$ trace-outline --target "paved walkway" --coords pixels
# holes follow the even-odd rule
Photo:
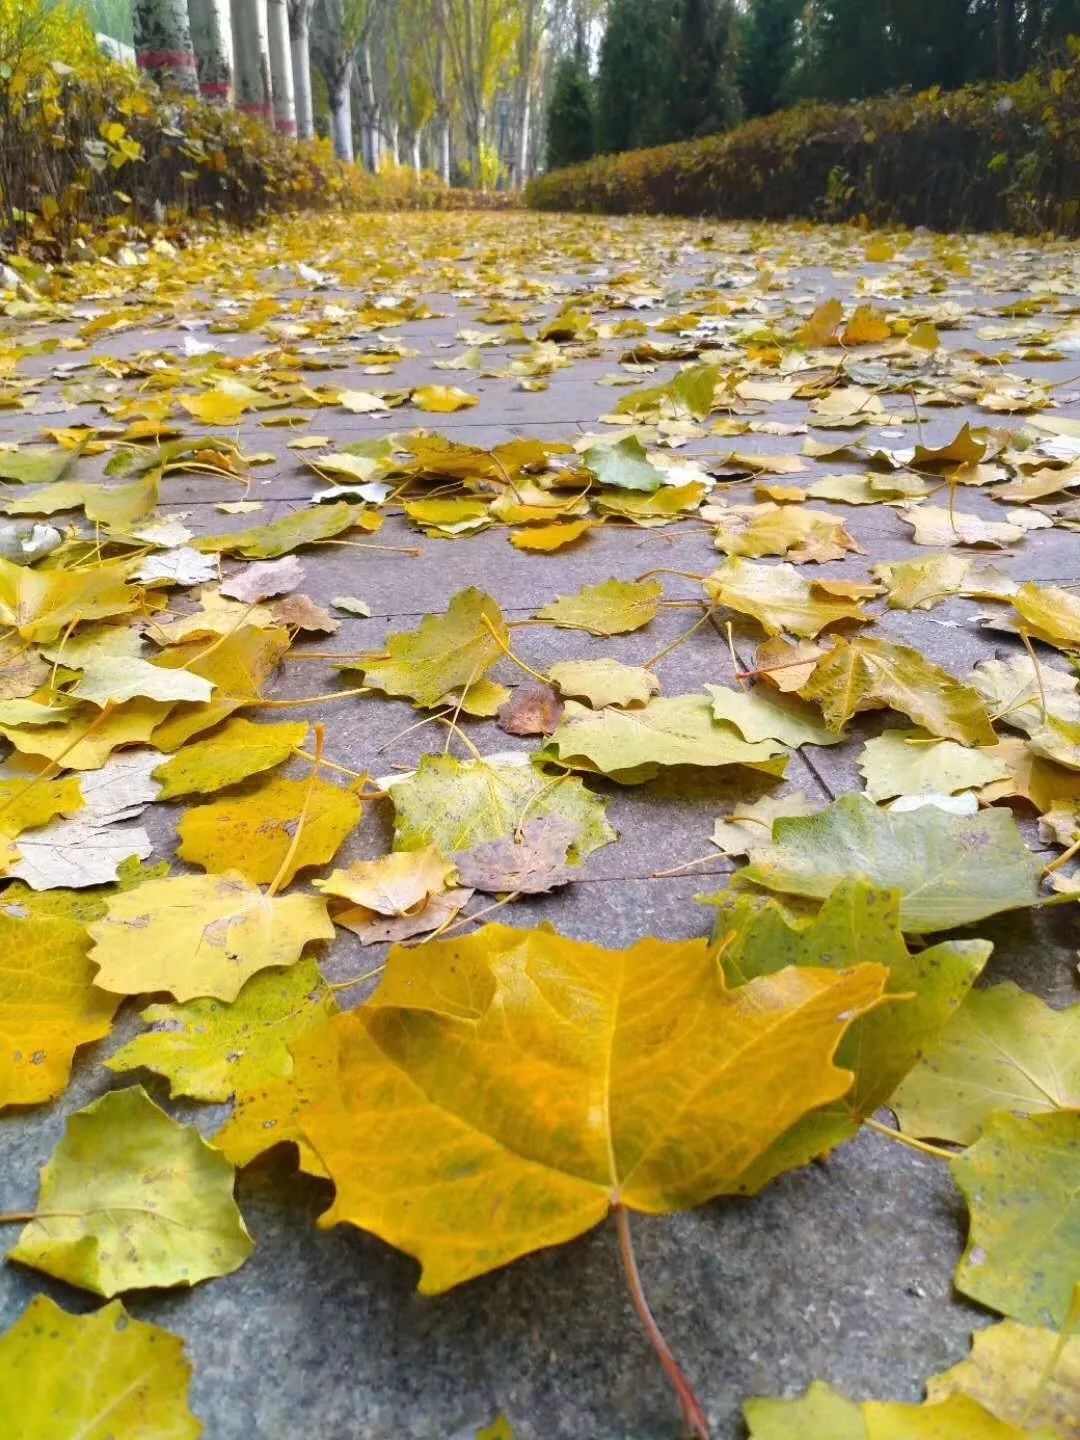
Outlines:
[[[419,427],[483,447],[517,436],[574,442],[629,392],[600,383],[613,373],[642,386],[670,380],[680,361],[661,357],[635,370],[619,361],[647,341],[692,353],[712,346],[722,365],[787,363],[775,339],[826,299],[872,300],[890,316],[938,322],[944,404],[921,404],[917,418],[926,444],[947,442],[963,424],[1021,427],[1027,416],[991,412],[975,401],[985,380],[1006,397],[1050,381],[1064,415],[1080,413],[1075,250],[979,238],[953,241],[918,235],[891,259],[871,262],[856,231],[498,215],[312,219],[125,268],[101,265],[9,300],[0,335],[6,343],[58,339],[59,347],[25,357],[13,373],[42,383],[0,414],[0,441],[24,440],[45,428],[104,423],[103,401],[153,402],[163,378],[187,390],[200,345],[218,345],[241,379],[280,371],[281,383],[381,391],[454,383],[480,397],[476,407],[445,416],[404,408],[353,416],[337,405],[245,414],[236,429],[245,452],[273,452],[248,491],[264,508],[256,515],[225,515],[214,507],[243,494],[237,485],[199,474],[167,478],[160,507],[202,534],[273,519],[304,506],[320,484],[287,442],[312,433],[342,444]],[[259,1248],[241,1272],[186,1293],[132,1295],[129,1308],[184,1335],[196,1370],[193,1402],[211,1440],[442,1440],[506,1412],[519,1440],[646,1439],[674,1434],[673,1400],[630,1311],[610,1231],[532,1257],[436,1300],[416,1297],[414,1262],[354,1229],[315,1230],[327,1187],[294,1175],[280,1153],[241,1175],[239,1199]],[[990,1317],[952,1297],[950,1275],[963,1241],[961,1201],[940,1165],[867,1133],[827,1162],[785,1177],[752,1203],[718,1203],[679,1217],[635,1221],[641,1268],[655,1310],[723,1438],[739,1435],[739,1406],[749,1395],[794,1393],[819,1376],[858,1396],[917,1400],[924,1378],[966,1354],[969,1331]],[[420,557],[333,545],[301,551],[306,593],[323,606],[342,594],[363,598],[373,611],[307,648],[374,649],[470,584],[483,586],[515,620],[584,585],[657,567],[701,574],[719,562],[708,528],[693,520],[658,530],[608,526],[555,555],[521,555],[498,526],[469,539],[428,538],[394,515],[377,541],[420,550]],[[572,887],[502,912],[514,924],[553,923],[565,932],[616,947],[649,933],[672,938],[706,933],[710,917],[693,896],[724,884],[724,858],[659,878],[707,853],[714,818],[748,789],[692,773],[629,789],[598,783],[621,839],[596,853]],[[112,1041],[81,1053],[63,1101],[0,1121],[0,1197],[6,1210],[32,1206],[37,1176],[70,1112],[118,1082],[100,1060],[139,1027],[129,1006]],[[327,722],[329,758],[378,776],[444,744],[406,703],[369,697],[285,713]],[[978,927],[996,946],[989,978],[1010,978],[1060,1004],[1074,1000],[1075,927],[1063,910],[1016,915]],[[986,602],[953,600],[929,612],[884,612],[876,632],[915,645],[959,675],[1007,641],[974,625]],[[540,626],[516,632],[519,652],[539,670],[560,658],[611,655],[640,664],[685,629],[694,612],[671,606],[646,630],[608,642]],[[743,420],[775,422],[773,432],[693,437],[679,454],[711,462],[733,450],[772,457],[800,452],[809,406],[795,398],[741,404]],[[843,519],[866,552],[813,571],[857,581],[874,562],[922,555],[895,509],[820,505]],[[720,626],[700,630],[657,665],[665,694],[733,680],[730,655]],[[573,360],[538,391],[486,374],[538,353],[529,344],[570,301],[589,312],[591,330],[546,352]],[[845,745],[792,758],[788,782],[822,803],[860,785],[857,741],[880,730],[880,716]],[[1080,583],[1077,533],[1053,527],[993,560],[1020,579]],[[12,1265],[0,1271],[0,1319],[6,1326],[42,1288],[73,1310],[92,1300]],[[889,394],[886,409],[903,420],[865,431],[809,430],[812,439],[869,438],[894,447],[914,443],[917,417],[908,398]],[[271,694],[295,699],[342,683],[327,663],[287,663]],[[387,850],[389,818],[373,805],[337,863]],[[325,968],[332,979],[353,975],[379,960],[343,935]],[[823,459],[779,483],[806,484],[826,474],[866,471],[865,459]],[[871,386],[888,377],[878,346],[854,352],[852,379]],[[481,751],[533,748],[484,721],[467,727]],[[171,856],[178,809],[153,807],[155,859]],[[962,489],[961,511],[1000,520],[1003,509],[978,488]],[[480,371],[433,368],[480,342]],[[697,582],[667,574],[666,599],[698,599]],[[177,1105],[173,1111],[212,1129],[222,1109]],[[718,491],[733,504],[755,498],[747,477]],[[752,661],[754,626],[735,629],[741,661]],[[383,370],[378,354],[399,344],[414,352]],[[267,425],[281,412],[307,417],[298,429]],[[83,457],[78,475],[95,479],[103,460]],[[494,676],[510,685],[523,678],[507,663]]]

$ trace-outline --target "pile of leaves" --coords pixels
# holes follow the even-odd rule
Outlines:
[[[540,210],[780,219],[798,217],[839,220],[864,218],[874,225],[922,225],[941,230],[1011,230],[1027,234],[1051,231],[1080,234],[1080,64],[1074,48],[1070,63],[1045,73],[1034,71],[1014,82],[882,97],[846,105],[811,102],[751,121],[723,135],[601,157],[537,177],[527,189],[527,203]]]
[[[673,1383],[687,1434],[706,1435],[707,1419],[651,1317],[634,1261],[629,1214],[667,1214],[723,1196],[747,1196],[870,1128],[949,1167],[970,1225],[955,1287],[1001,1316],[962,1363],[930,1380],[926,1405],[852,1402],[821,1384],[800,1401],[750,1400],[751,1435],[1063,1440],[1075,1433],[1080,1359],[1080,1078],[1077,1005],[1057,1011],[1010,983],[976,987],[992,955],[984,923],[1080,894],[1080,606],[1074,588],[1024,579],[1024,547],[1080,527],[1080,424],[1059,412],[1073,391],[1009,371],[1010,358],[1068,361],[1076,318],[1057,294],[1062,251],[1028,252],[1030,295],[991,306],[979,335],[1015,351],[944,347],[938,334],[968,318],[955,299],[913,299],[973,265],[992,277],[999,250],[841,231],[722,242],[742,292],[661,292],[662,257],[695,246],[713,266],[717,239],[701,227],[610,227],[427,215],[385,223],[307,218],[190,253],[182,285],[167,241],[62,272],[24,262],[4,293],[3,404],[45,433],[0,451],[0,732],[10,749],[0,774],[0,1107],[44,1106],[65,1092],[75,1063],[155,1074],[177,1099],[234,1104],[209,1139],[130,1083],[75,1111],[42,1176],[8,1257],[110,1302],[80,1318],[39,1296],[0,1341],[0,1399],[47,1433],[58,1408],[72,1434],[108,1410],[116,1437],[197,1436],[180,1341],[126,1316],[119,1296],[148,1287],[188,1287],[240,1269],[254,1248],[234,1196],[235,1171],[282,1142],[335,1193],[319,1224],[362,1227],[418,1259],[422,1293],[436,1294],[612,1219],[634,1303]],[[717,817],[712,849],[740,863],[725,889],[704,897],[710,936],[607,948],[506,918],[587,875],[591,855],[617,841],[608,803],[675,771],[730,778],[748,794]],[[502,531],[522,565],[615,528],[640,541],[681,526],[703,542],[688,630],[643,663],[619,647],[674,607],[667,572],[604,575],[513,620],[514,597],[467,585],[441,610],[358,648],[323,649],[328,634],[362,632],[372,609],[359,594],[317,595],[328,545],[354,555],[359,590],[392,551],[410,571],[418,552]],[[397,331],[433,317],[423,297],[443,290],[477,305],[476,325],[438,365],[532,393],[556,370],[612,353],[618,399],[597,434],[482,444],[417,428],[418,417],[472,410],[480,397],[459,385],[386,383],[414,354]],[[890,633],[889,618],[975,598],[1003,650],[958,676]],[[336,702],[389,728],[394,705],[446,738],[406,769],[335,742]],[[772,278],[795,242],[806,264],[873,263],[880,302],[818,303]],[[824,804],[782,783],[796,752],[858,742],[861,789]],[[870,566],[843,516],[867,505],[912,527],[911,557]],[[714,640],[716,683],[664,694],[660,662],[692,633]],[[267,463],[313,478],[309,501],[267,521],[256,487]],[[507,282],[508,235],[520,260],[560,275],[600,253],[618,269],[568,295],[564,280]],[[176,482],[211,485],[220,530],[160,502]],[[928,444],[922,414],[962,405],[985,419]],[[356,941],[385,959],[329,982],[330,948]],[[123,1007],[138,1007],[142,1030],[105,1057],[85,1048],[111,1034]],[[332,416],[372,424],[372,436],[337,447],[316,430]],[[353,845],[368,813],[384,817],[388,845],[359,858]],[[538,626],[568,638],[546,670],[526,646]],[[121,356],[98,348],[136,329],[172,340]],[[283,696],[276,682],[286,664],[321,684]],[[268,435],[299,433],[268,454],[248,443],[256,417]],[[96,1363],[78,1394],[65,1383],[83,1354]],[[670,358],[669,380],[639,383]]]

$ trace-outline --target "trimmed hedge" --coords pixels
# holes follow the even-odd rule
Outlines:
[[[1071,64],[1044,74],[1032,73],[1013,83],[879,98],[850,105],[810,104],[752,121],[724,135],[603,157],[538,177],[526,191],[527,204],[545,210],[773,219],[866,220],[876,225],[923,225],[934,229],[1080,233],[1080,44],[1074,41]]]

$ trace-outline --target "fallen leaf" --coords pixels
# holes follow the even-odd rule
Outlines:
[[[579,777],[563,776],[555,784],[523,756],[463,761],[451,756],[426,755],[414,774],[387,784],[395,812],[394,849],[414,850],[432,844],[446,856],[481,844],[513,836],[524,819],[550,817],[565,821],[575,831],[569,858],[576,862],[617,837],[606,820],[604,800],[586,789]]]
[[[933,735],[969,745],[994,745],[996,738],[986,708],[977,692],[911,647],[866,637],[857,637],[849,642],[841,637],[816,665],[810,681],[799,690],[801,696],[820,705],[827,724],[837,732],[854,714],[873,709],[889,708],[899,711]]]
[[[508,645],[508,633],[499,605],[484,592],[472,587],[454,596],[445,615],[427,615],[416,630],[389,635],[382,654],[373,653],[341,668],[361,670],[365,683],[390,695],[403,696],[428,709],[439,705],[453,690],[466,689],[462,708],[471,713],[468,694],[502,656],[502,646]]]
[[[749,1162],[812,1107],[842,1095],[850,1079],[830,1061],[842,1030],[879,995],[885,972],[871,965],[843,974],[791,969],[728,992],[705,944],[645,939],[626,952],[611,952],[543,930],[525,931],[490,925],[474,936],[391,952],[382,984],[371,1001],[339,1022],[339,1078],[336,1093],[307,1107],[301,1126],[335,1182],[337,1198],[319,1224],[351,1223],[376,1233],[421,1260],[420,1291],[435,1294],[543,1246],[568,1241],[596,1225],[616,1201],[649,1214],[684,1208],[736,1188]],[[778,1074],[799,1079],[770,1088],[768,1106],[754,1104],[762,1076]],[[493,1228],[488,1213],[492,1184],[505,1197],[499,1224]]]
[[[665,480],[664,472],[649,462],[643,445],[636,436],[630,435],[610,444],[595,445],[588,448],[581,454],[581,463],[601,484],[625,490],[651,492],[658,490]]]
[[[1002,1108],[1020,1116],[1080,1107],[1080,1004],[1058,1012],[1010,982],[970,993],[938,1041],[901,1085],[889,1102],[906,1133],[969,1145],[976,1141],[993,1112]]]
[[[288,555],[276,561],[256,561],[246,566],[221,583],[219,593],[223,596],[251,604],[298,589],[304,582],[304,570],[294,555]]]
[[[279,877],[279,885],[288,884],[300,870],[329,862],[359,821],[363,804],[356,792],[317,778],[312,782],[269,777],[244,794],[188,809],[178,825],[180,858],[209,872],[236,871],[257,885],[273,882],[288,857],[288,864]]]
[[[936,1403],[956,1394],[968,1395],[1000,1420],[1023,1427],[1054,1426],[1063,1439],[1080,1429],[1080,1336],[1063,1337],[1054,1331],[1006,1320],[973,1332],[971,1354],[949,1369],[927,1380],[927,1402]]]
[[[193,793],[206,794],[225,788],[281,764],[306,742],[309,729],[307,722],[268,724],[256,724],[241,718],[232,718],[205,739],[185,745],[163,763],[157,765],[152,774],[160,784],[159,799],[170,799]]]
[[[269,896],[236,872],[201,876],[185,875],[149,880],[130,891],[109,896],[104,916],[87,927],[94,945],[89,958],[99,967],[95,983],[114,994],[167,992],[181,1002],[203,997],[234,1001],[246,979],[264,968],[293,965],[308,942],[334,938],[324,900],[310,895]]]
[[[783,562],[769,566],[733,557],[707,577],[703,583],[712,605],[752,616],[770,636],[785,632],[811,639],[828,627],[846,621],[868,624],[871,618],[859,603],[831,596],[811,581],[805,580],[792,565]]]
[[[516,549],[527,551],[552,552],[574,543],[583,537],[595,526],[588,519],[549,524],[536,528],[517,530],[509,536],[510,542]]]
[[[161,702],[184,701],[206,702],[210,699],[214,688],[211,681],[182,669],[171,669],[135,657],[104,655],[86,662],[82,676],[70,693],[76,697],[102,708],[140,698]]]
[[[644,704],[661,689],[659,679],[650,671],[644,668],[626,665],[616,660],[604,659],[560,662],[548,668],[549,678],[564,696],[585,701],[595,709],[601,709],[611,705],[623,707]]]
[[[123,1072],[145,1068],[167,1078],[173,1096],[218,1103],[292,1073],[290,1046],[297,1037],[323,1024],[338,1008],[314,960],[308,959],[284,969],[265,970],[250,978],[230,1005],[216,999],[197,999],[184,1004],[155,1004],[142,1011],[140,1017],[150,1027],[111,1055],[105,1063],[112,1071]]]
[[[0,1050],[0,1106],[37,1104],[60,1094],[68,1081],[74,1049],[107,1035],[120,997],[106,994],[92,985],[93,967],[88,959],[89,940],[82,924],[49,915],[28,915],[23,918],[0,912],[0,943],[5,959],[0,984],[0,1031],[5,1039]]]
[[[232,1273],[248,1259],[254,1247],[233,1197],[234,1168],[190,1126],[178,1124],[155,1105],[140,1086],[109,1093],[69,1117],[64,1136],[41,1172],[37,1214],[25,1227],[7,1257],[106,1298],[127,1289],[193,1285],[207,1278]]]
[[[775,822],[773,846],[757,854],[752,864],[739,873],[740,883],[753,884],[774,892],[823,899],[848,875],[862,875],[880,888],[900,891],[902,928],[911,934],[955,928],[1009,910],[1036,904],[1041,862],[1024,844],[1012,815],[1000,810],[988,810],[971,817],[951,815],[931,805],[908,813],[881,810],[860,794],[848,794],[810,817],[780,818]]]
[[[706,766],[746,765],[771,775],[783,775],[787,752],[783,746],[768,740],[753,744],[745,741],[733,725],[716,721],[708,695],[688,694],[654,698],[645,706],[630,710],[608,709],[598,712],[572,701],[567,703],[561,724],[548,741],[542,753],[572,767],[600,772],[623,784],[638,784],[654,777],[663,768],[679,765]]]
[[[431,897],[446,890],[455,876],[455,863],[447,861],[435,847],[429,845],[420,849],[396,851],[373,860],[356,862],[345,870],[336,870],[326,879],[315,879],[315,887],[327,895],[345,899],[357,905],[386,916],[396,916],[413,912],[423,907]]]
[[[990,751],[968,748],[950,740],[937,740],[923,732],[907,730],[889,730],[864,744],[859,763],[867,796],[876,803],[902,795],[948,794],[984,786],[1007,777],[1008,767]]]
[[[771,739],[793,748],[808,744],[827,746],[837,744],[843,737],[825,726],[814,709],[797,698],[771,692],[762,686],[747,690],[736,690],[724,686],[706,685],[705,689],[711,697],[713,718],[734,726],[746,741],[753,743]]]
[[[540,894],[572,882],[576,877],[574,869],[565,864],[567,849],[574,839],[573,828],[558,819],[545,818],[528,821],[522,828],[520,839],[508,837],[458,852],[454,856],[461,884],[473,889],[498,894]]]
[[[969,1211],[968,1243],[954,1276],[959,1292],[1016,1321],[1060,1329],[1065,1325],[1076,1278],[1076,1258],[1080,1250],[1080,1111],[1069,1110],[1017,1118],[1000,1109],[989,1117],[979,1141],[950,1162],[955,1181],[967,1200]]]
[[[37,1295],[0,1339],[0,1407],[16,1427],[10,1440],[60,1440],[60,1436],[87,1440],[197,1440],[204,1428],[187,1407],[191,1372],[181,1337],[128,1315],[120,1301],[113,1301],[92,1314],[71,1315],[44,1295]]]
[[[663,591],[659,581],[625,582],[613,578],[597,585],[586,586],[575,595],[562,597],[540,609],[536,618],[549,621],[560,628],[581,629],[598,636],[608,636],[635,631],[652,621],[658,613]]]
[[[523,736],[550,734],[557,729],[563,712],[563,705],[556,692],[550,685],[543,685],[518,689],[510,700],[499,709],[497,720],[498,726],[508,734]]]
[[[315,505],[287,514],[276,520],[244,530],[199,538],[195,543],[196,549],[227,554],[239,554],[251,558],[269,559],[283,555],[302,546],[333,538],[352,528],[359,528],[369,532],[377,530],[381,523],[381,517],[364,506],[338,502],[333,504]]]

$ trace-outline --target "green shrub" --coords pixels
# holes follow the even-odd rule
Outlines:
[[[802,217],[953,229],[1080,232],[1080,44],[1073,41],[1068,65],[1043,75],[1034,72],[1010,84],[882,97],[850,105],[812,104],[749,122],[725,135],[605,157],[539,177],[527,190],[527,202],[537,209],[778,219]]]

